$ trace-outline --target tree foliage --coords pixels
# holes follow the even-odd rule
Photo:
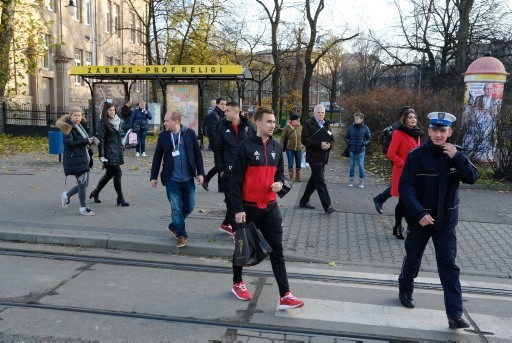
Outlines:
[[[26,78],[28,74],[32,74],[37,71],[38,61],[45,52],[45,48],[42,33],[47,31],[47,23],[34,14],[41,11],[42,1],[20,0],[4,0],[1,6],[0,39],[0,97],[9,96],[10,93],[17,94],[20,86],[26,85]]]

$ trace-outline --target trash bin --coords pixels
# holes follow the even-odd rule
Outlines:
[[[52,154],[58,154],[59,156],[59,161],[61,161],[61,156],[63,153],[64,148],[63,145],[63,133],[60,131],[49,131],[48,133],[49,147],[49,153]]]

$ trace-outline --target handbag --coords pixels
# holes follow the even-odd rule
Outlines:
[[[141,121],[139,120],[137,120],[133,125],[132,131],[140,131],[141,127]]]
[[[266,258],[272,251],[270,246],[263,236],[259,229],[252,223],[242,223],[240,227],[235,232],[235,245],[234,262],[235,266],[253,266],[258,264]]]
[[[348,158],[350,156],[348,144],[343,151],[342,153],[342,157],[343,156]]]
[[[93,168],[94,163],[93,161],[93,157],[94,153],[92,149],[93,148],[87,147],[87,152],[89,156],[89,165],[88,163],[89,168]]]
[[[276,194],[281,198],[283,198],[291,189],[292,185],[292,181],[289,179],[285,177],[283,181],[283,184],[282,189]]]

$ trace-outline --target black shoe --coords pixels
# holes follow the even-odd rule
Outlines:
[[[400,225],[395,225],[393,228],[393,235],[395,235],[397,239],[401,239],[402,240],[406,238],[403,235],[403,227]]]
[[[375,208],[379,214],[381,214],[383,213],[382,208],[383,204],[380,200],[380,198],[378,194],[377,196],[373,198],[374,204],[375,204]]]
[[[117,198],[117,205],[120,206],[118,205],[123,206],[129,206],[129,202],[128,204],[123,198]]]
[[[462,318],[460,317],[456,318],[448,318],[449,328],[451,329],[455,329],[466,328],[470,327],[470,324]]]
[[[412,294],[404,293],[399,293],[399,297],[401,304],[405,307],[410,308],[414,308],[415,306],[414,301],[412,297]]]
[[[311,205],[308,204],[310,203],[299,203],[299,207],[302,208],[311,209],[315,209],[315,207]]]
[[[203,181],[202,186],[206,191],[209,191],[208,187],[208,183],[207,181]]]
[[[331,207],[330,207],[326,209],[325,212],[327,214],[331,214],[338,211],[335,210],[337,209],[335,209]]]
[[[89,199],[94,198],[94,203],[101,203],[101,200],[99,200],[99,194],[97,194],[97,193],[93,191],[93,193],[92,191],[89,197]]]

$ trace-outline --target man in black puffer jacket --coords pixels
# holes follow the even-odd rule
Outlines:
[[[221,120],[217,128],[214,150],[215,168],[220,174],[220,188],[224,192],[227,211],[223,222],[219,227],[220,231],[233,235],[232,224],[234,224],[234,214],[232,205],[229,194],[229,183],[236,151],[239,144],[248,138],[255,135],[255,129],[253,124],[246,118],[240,115],[240,105],[236,102],[230,102],[226,105],[225,118]]]

